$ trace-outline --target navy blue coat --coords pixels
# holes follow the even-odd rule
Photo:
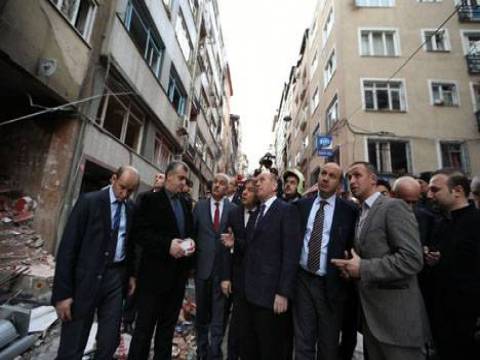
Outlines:
[[[256,305],[273,310],[274,299],[276,294],[292,299],[298,268],[301,246],[299,215],[296,207],[280,200],[276,199],[263,217],[252,231],[248,232],[244,248],[244,287],[246,299]]]
[[[109,189],[87,193],[80,196],[68,219],[57,254],[54,280],[52,292],[52,304],[55,305],[59,301],[69,298],[73,298],[72,312],[74,317],[79,317],[91,311],[96,305],[97,295],[101,286],[103,275],[108,265],[112,262],[115,251],[115,244],[111,236],[111,215]],[[134,252],[132,243],[129,239],[134,205],[128,200],[126,204],[127,224],[126,249],[126,260],[129,275],[133,275]],[[125,289],[128,284],[125,280]]]

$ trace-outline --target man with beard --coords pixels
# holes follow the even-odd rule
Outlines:
[[[434,260],[439,263],[434,267],[435,284],[433,328],[440,359],[478,359],[480,352],[479,345],[474,341],[475,324],[480,313],[480,237],[479,233],[480,213],[467,199],[470,192],[470,182],[464,174],[456,170],[446,169],[436,172],[430,180],[429,193],[434,202],[447,212],[447,216],[442,220],[436,233],[439,237],[438,249],[440,254]]]

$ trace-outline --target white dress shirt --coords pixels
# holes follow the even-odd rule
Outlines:
[[[322,199],[318,194],[315,199],[309,214],[309,216],[305,233],[300,261],[301,267],[308,271],[310,271],[307,266],[309,249],[308,246],[313,228],[315,217],[320,206],[321,199],[327,202],[324,207],[324,221],[323,226],[320,259],[320,265],[316,275],[322,276],[326,275],[327,269],[327,264],[328,246],[330,239],[331,227],[332,225],[336,199],[336,195],[335,194],[327,199]]]
[[[219,203],[219,221],[221,220],[224,206],[224,198],[218,201],[211,197],[210,200],[210,205],[212,224],[214,221],[214,217],[216,208],[215,203]]]
[[[125,258],[125,249],[126,227],[126,205],[127,204],[123,203],[121,211],[120,221],[117,238],[117,242],[113,262],[122,262]],[[111,215],[111,223],[113,228],[114,219],[117,208],[119,205],[116,197],[111,186],[109,186],[109,192]]]
[[[256,207],[255,207],[251,209],[250,210],[246,208],[244,210],[244,223],[245,229],[247,225],[251,215],[250,212],[252,212],[252,214],[256,211]]]

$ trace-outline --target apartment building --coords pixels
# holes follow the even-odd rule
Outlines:
[[[470,174],[480,173],[480,46],[480,5],[474,0],[457,1],[453,0],[319,0],[312,25],[306,31],[301,48],[299,62],[293,68],[292,73],[282,95],[282,101],[274,121],[276,152],[288,154],[279,160],[279,166],[297,166],[303,171],[310,185],[315,182],[320,164],[328,160],[338,161],[344,168],[354,161],[368,160],[386,177],[408,173],[413,174],[448,166],[460,168]],[[317,156],[316,142],[317,135],[329,135],[334,139],[330,158]]]
[[[140,170],[142,182],[139,191],[150,188],[155,173],[164,170],[170,160],[181,159],[190,164],[194,198],[201,196],[222,159],[232,174],[236,165],[229,162],[236,158],[238,149],[231,146],[224,149],[224,137],[229,137],[231,142],[236,133],[231,131],[232,123],[228,105],[233,90],[219,18],[216,0],[37,0],[7,0],[0,5],[0,96],[2,103],[0,114],[0,189],[2,193],[15,192],[31,196],[38,203],[33,226],[45,238],[48,250],[54,251],[67,216],[80,193],[98,189],[108,184],[112,172],[122,164],[130,164]]]

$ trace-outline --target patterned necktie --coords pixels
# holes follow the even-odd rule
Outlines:
[[[312,231],[308,245],[308,254],[307,267],[311,272],[315,273],[319,270],[320,264],[320,257],[321,251],[323,230],[324,220],[324,208],[327,203],[324,199],[320,201],[320,206],[315,216],[314,223]]]
[[[220,229],[220,215],[219,202],[215,202],[214,220],[213,223],[213,228],[217,233]]]

